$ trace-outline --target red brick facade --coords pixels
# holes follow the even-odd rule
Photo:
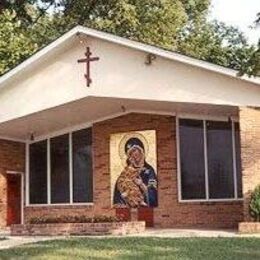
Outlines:
[[[13,171],[24,172],[25,170],[25,145],[22,143],[13,142],[13,141],[0,140],[0,227],[4,227],[6,226],[7,218],[7,185],[6,172],[9,171]]]
[[[142,130],[156,130],[157,138],[157,167],[159,190],[159,207],[154,210],[154,223],[156,227],[201,227],[224,228],[237,227],[238,222],[242,221],[243,205],[241,201],[233,202],[214,202],[178,203],[177,170],[176,145],[176,137],[175,118],[171,116],[166,116],[142,114],[129,114],[124,116],[119,117],[94,124],[93,129],[94,178],[94,204],[87,206],[64,206],[36,207],[27,207],[25,210],[25,217],[26,223],[32,217],[44,215],[48,215],[52,216],[59,215],[80,215],[84,214],[88,216],[103,214],[111,215],[115,215],[115,210],[111,208],[110,175],[110,158],[109,153],[110,135],[114,133]],[[132,220],[137,220],[136,210],[131,210]]]
[[[240,108],[240,117],[241,139],[241,151],[242,157],[243,175],[242,179],[243,187],[244,199],[245,197],[244,206],[244,221],[250,221],[252,220],[249,214],[249,203],[252,192],[256,186],[260,184],[260,109],[248,108],[242,107],[244,108]]]

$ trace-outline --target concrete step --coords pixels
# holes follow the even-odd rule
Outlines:
[[[2,237],[9,236],[11,232],[10,227],[5,227],[7,228],[1,228],[0,231],[0,237]]]

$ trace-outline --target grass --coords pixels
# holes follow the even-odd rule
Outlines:
[[[163,238],[138,238],[130,237],[128,238],[73,238],[62,240],[46,241],[33,244],[29,244],[14,248],[2,250],[0,252],[0,260],[15,259],[15,260],[22,259],[64,260],[70,259],[74,260],[79,259],[99,259],[103,260],[108,259],[152,259],[205,260],[210,260],[214,259],[219,260],[223,259],[228,260],[246,259],[247,260],[260,259],[260,238],[181,238],[177,239]]]

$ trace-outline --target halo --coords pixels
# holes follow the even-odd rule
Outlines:
[[[119,155],[121,159],[123,166],[125,166],[126,161],[127,157],[125,153],[125,145],[127,141],[131,138],[137,138],[141,140],[144,146],[145,156],[146,157],[149,152],[149,147],[147,139],[141,133],[135,132],[129,132],[125,134],[124,134],[119,144]]]

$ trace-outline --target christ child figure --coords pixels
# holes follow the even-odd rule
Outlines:
[[[152,166],[147,163],[145,159],[145,153],[144,146],[142,142],[139,138],[130,138],[125,145],[125,152],[127,156],[126,165],[124,169],[120,174],[116,182],[114,194],[114,204],[119,205],[125,205],[133,208],[140,207],[156,207],[158,203],[157,200],[157,180],[155,172]]]

